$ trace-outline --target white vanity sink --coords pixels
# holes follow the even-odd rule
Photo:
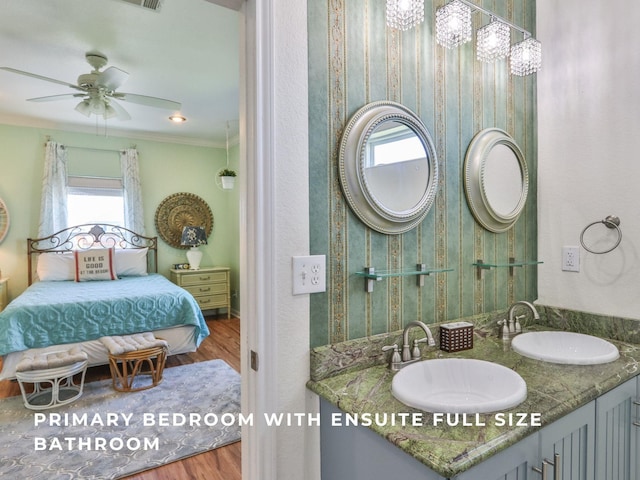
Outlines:
[[[608,341],[593,336],[570,332],[556,331],[527,332],[514,337],[511,344],[514,351],[527,357],[552,363],[582,365],[587,365],[607,363],[616,360],[619,356],[618,349]]]
[[[527,393],[526,383],[519,374],[501,365],[482,360],[452,358],[444,359],[425,360],[405,367],[396,374],[392,382],[392,395],[406,405],[429,412],[450,413],[484,413],[505,410],[516,406],[526,399]]]

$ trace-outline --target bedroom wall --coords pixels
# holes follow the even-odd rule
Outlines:
[[[138,149],[147,235],[157,235],[154,222],[155,212],[160,202],[169,195],[179,192],[190,192],[203,198],[212,210],[214,223],[208,246],[201,247],[204,254],[202,265],[224,265],[232,268],[232,308],[238,312],[239,273],[239,203],[238,188],[231,191],[223,190],[216,185],[216,173],[226,165],[225,149],[185,145],[119,137],[106,137],[70,132],[4,125],[0,125],[0,196],[6,203],[11,215],[11,224],[8,234],[0,245],[0,269],[3,276],[10,277],[9,294],[12,299],[23,291],[27,284],[26,238],[36,236],[38,228],[45,141],[48,136],[60,143],[74,146],[107,149],[120,149],[135,145]],[[76,166],[84,162],[88,172],[97,168],[111,168],[119,162],[117,153],[93,152],[85,150],[75,150],[70,153]],[[186,261],[184,250],[174,248],[158,239],[159,272],[167,276],[170,265]],[[238,169],[238,147],[230,148],[229,160],[231,168]]]
[[[435,10],[446,2],[425,0],[425,21],[418,28],[401,33],[385,27],[385,3],[377,0],[323,1],[308,2],[309,54],[309,80],[310,244],[312,254],[326,254],[328,259],[327,293],[311,295],[311,347],[401,329],[406,323],[418,319],[431,323],[507,308],[513,300],[537,299],[536,267],[519,268],[511,278],[507,268],[487,270],[479,280],[472,263],[481,258],[488,262],[506,263],[511,255],[520,261],[537,259],[536,172],[536,76],[511,77],[505,60],[491,65],[476,61],[473,42],[449,51],[435,44],[434,27]],[[435,204],[423,222],[416,229],[401,235],[384,235],[371,230],[352,214],[342,194],[338,176],[337,155],[341,133],[350,116],[362,106],[377,99],[401,102],[419,115],[431,133],[437,151],[441,179]],[[476,132],[494,126],[509,131],[524,153],[530,174],[529,199],[523,214],[509,233],[497,234],[486,231],[475,222],[466,203],[462,179],[465,151]],[[427,276],[424,287],[417,289],[415,277],[395,278],[376,282],[373,293],[364,292],[364,281],[354,273],[372,265],[378,270],[414,269],[416,263],[426,263],[428,267],[450,268],[454,271]],[[482,5],[530,31],[535,31],[535,0],[482,1]],[[488,21],[488,17],[477,14],[473,16],[477,28]]]

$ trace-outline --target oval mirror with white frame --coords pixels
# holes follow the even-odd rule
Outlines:
[[[501,129],[491,128],[480,131],[472,140],[466,153],[464,169],[465,174],[464,178],[465,192],[469,206],[474,217],[487,230],[498,233],[507,231],[517,220],[525,205],[528,192],[528,172],[526,162],[521,150],[510,135]]]
[[[349,121],[341,139],[339,155],[339,175],[343,191],[351,209],[367,226],[381,233],[398,234],[412,229],[423,220],[433,203],[438,183],[438,167],[434,144],[427,129],[417,115],[403,105],[392,102],[381,101],[367,104],[356,112]]]

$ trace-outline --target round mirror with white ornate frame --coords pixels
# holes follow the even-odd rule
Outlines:
[[[465,192],[470,209],[476,220],[486,229],[498,233],[506,231],[516,222],[525,205],[528,191],[528,171],[524,156],[512,137],[506,132],[497,128],[488,128],[478,133],[471,141],[465,158],[464,175]]]
[[[4,239],[8,231],[10,224],[10,219],[9,212],[5,204],[1,198],[0,201],[0,243]]]
[[[427,129],[417,115],[401,104],[385,101],[380,101],[365,105],[350,118],[342,136],[339,153],[339,173],[341,185],[347,201],[352,210],[367,226],[381,233],[398,234],[411,230],[423,220],[434,201],[438,182],[438,168],[435,147]]]

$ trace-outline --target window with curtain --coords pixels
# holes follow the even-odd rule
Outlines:
[[[125,226],[124,192],[122,179],[118,178],[92,177],[82,176],[69,176],[67,182],[67,221],[69,225],[76,225],[86,223],[102,223]]]
[[[120,171],[110,176],[99,176],[101,172],[92,177],[90,172],[75,173],[72,168],[68,175],[67,149],[75,149],[99,153],[100,149],[81,147],[66,147],[48,139],[45,147],[45,160],[39,229],[39,238],[51,235],[69,226],[85,223],[105,223],[123,226],[139,234],[145,235],[141,188],[138,165],[138,153],[135,147],[117,151],[120,161],[116,169]],[[91,163],[87,161],[86,155],[82,155],[82,170],[99,170],[106,165],[102,159]],[[113,166],[109,167],[113,171]]]

